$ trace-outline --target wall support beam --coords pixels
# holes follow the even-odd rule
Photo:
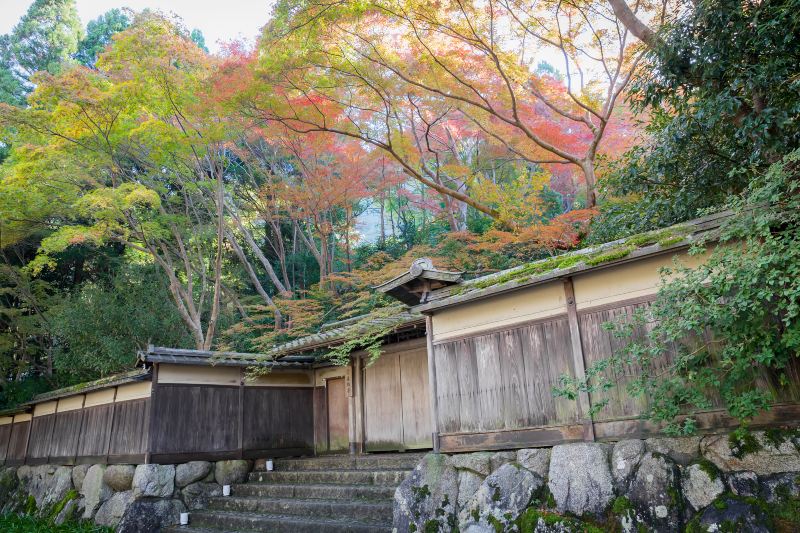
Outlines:
[[[363,358],[357,355],[353,360],[352,376],[353,398],[354,432],[354,450],[351,448],[351,453],[363,454],[365,450],[364,403],[364,381]]]
[[[237,437],[238,449],[238,458],[241,459],[244,457],[244,396],[245,388],[244,390],[245,380],[245,368],[240,368],[240,375],[238,391],[238,411],[237,415],[238,419],[238,433]]]
[[[433,324],[431,315],[426,315],[426,330],[427,350],[429,389],[429,394],[431,414],[432,443],[433,451],[438,453],[440,449],[438,421],[438,397],[437,392],[436,369],[435,355],[433,343]]]
[[[151,377],[152,381],[150,399],[148,418],[148,432],[145,457],[145,463],[148,464],[151,462],[151,458],[153,451],[155,439],[154,422],[154,411],[157,398],[158,373],[159,367],[159,363],[154,363],[152,366],[152,372]]]
[[[571,278],[567,278],[563,281],[566,301],[574,375],[577,380],[582,381],[586,379],[585,364],[585,359],[582,344],[573,283]],[[595,441],[595,436],[593,422],[589,415],[590,409],[590,399],[588,393],[584,391],[579,391],[577,400],[578,414],[584,428],[584,440],[591,441]]]

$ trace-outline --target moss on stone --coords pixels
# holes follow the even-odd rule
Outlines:
[[[667,494],[670,500],[671,507],[682,512],[684,508],[684,502],[680,492],[676,487],[672,486],[667,489]]]
[[[611,511],[614,515],[626,515],[630,511],[634,509],[632,504],[629,499],[623,496],[619,496],[614,500],[612,504]]]
[[[25,501],[24,508],[24,514],[29,515],[35,515],[37,511],[37,506],[35,498],[29,494]]]
[[[737,458],[740,459],[747,455],[761,451],[763,448],[758,440],[750,431],[745,428],[739,428],[729,434],[728,442],[732,455]]]
[[[702,471],[707,474],[712,481],[716,480],[721,479],[721,473],[718,467],[714,463],[709,460],[704,458],[700,458],[692,462],[691,464],[697,464]]]
[[[525,510],[515,522],[517,527],[521,533],[533,533],[540,519],[548,526],[553,526],[560,525],[567,531],[587,533],[605,533],[606,529],[592,523],[533,508],[532,507]]]
[[[51,520],[54,520],[63,510],[68,503],[73,500],[78,499],[79,495],[78,491],[74,489],[70,489],[66,494],[61,500],[55,503],[47,514]]]

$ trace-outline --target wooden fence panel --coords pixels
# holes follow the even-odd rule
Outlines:
[[[328,451],[328,420],[327,397],[327,391],[325,386],[320,387],[315,387],[313,391],[313,405],[315,450],[319,452],[324,452]]]
[[[5,462],[9,448],[11,435],[12,431],[12,424],[6,424],[0,426],[0,463]]]
[[[127,458],[143,456],[146,452],[148,439],[150,398],[146,398],[116,403],[112,430],[109,445],[108,455],[123,460]]]
[[[19,464],[24,463],[27,445],[30,421],[18,422],[13,424],[6,459],[6,464]]]
[[[458,404],[460,404],[460,423],[456,431],[475,431],[483,428],[481,417],[481,401],[478,378],[478,362],[474,343],[471,338],[463,340],[458,340],[453,343],[453,353],[449,362],[451,366],[441,369],[443,373],[453,373],[456,377],[455,383],[456,388],[455,393],[458,398]],[[440,370],[437,365],[437,375]]]
[[[553,398],[552,388],[558,384],[560,375],[571,373],[571,349],[567,319],[560,316],[552,319],[499,331],[435,344],[434,350],[437,361],[436,368],[440,434],[447,434],[513,431],[539,427],[575,424],[577,419],[575,402]]]
[[[427,352],[426,347],[412,351],[399,353],[401,375],[403,438],[403,447],[407,449],[414,448],[432,448],[431,435],[432,428],[431,424],[429,384]]]
[[[372,451],[402,448],[403,438],[401,379],[399,353],[386,353],[364,369],[365,395],[365,400],[364,404],[366,441],[367,450]]]
[[[526,427],[531,419],[525,379],[525,365],[524,356],[521,344],[520,330],[503,331],[498,335],[499,353],[501,361],[500,368],[502,375],[504,416],[503,425],[507,428],[517,428]]]
[[[64,464],[71,464],[74,459],[78,443],[80,436],[81,420],[83,416],[83,410],[79,410],[67,411],[55,414],[55,421],[48,453],[51,463]]]
[[[109,403],[85,408],[83,410],[84,416],[77,450],[78,462],[93,462],[99,460],[104,460],[107,453],[107,445],[111,427],[111,415],[114,404]]]
[[[53,425],[55,420],[55,415],[51,414],[32,418],[32,423],[30,435],[30,442],[28,446],[27,460],[38,463],[47,461],[53,429]]]
[[[479,336],[472,339],[473,349],[475,353],[477,370],[476,379],[478,386],[479,408],[479,427],[485,430],[508,429],[504,424],[505,416],[505,406],[503,402],[503,376],[498,349],[498,338],[500,334],[495,334]]]
[[[244,391],[244,421],[243,448],[247,452],[282,450],[309,450],[313,448],[313,388],[265,387],[246,387]]]
[[[227,455],[222,452],[238,453],[239,387],[163,384],[159,384],[154,400],[152,415],[154,419],[152,425],[151,452],[154,456],[168,454],[176,457],[176,461],[186,454],[205,454],[209,457]]]
[[[458,373],[459,363],[467,358],[462,356],[461,361],[457,360],[455,343],[442,343],[434,346],[434,356],[436,360],[435,370],[439,430],[441,434],[460,431],[461,427],[461,399],[465,393],[460,386]]]

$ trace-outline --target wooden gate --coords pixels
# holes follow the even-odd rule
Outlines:
[[[364,367],[364,423],[366,451],[383,451],[428,448],[432,448],[427,357],[427,350],[420,348],[383,354],[371,365]]]
[[[326,380],[327,410],[327,419],[328,451],[346,451],[349,447],[349,422],[348,401],[346,393],[346,389],[345,378],[330,378]]]

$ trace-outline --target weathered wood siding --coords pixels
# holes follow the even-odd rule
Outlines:
[[[432,447],[431,438],[430,406],[427,358],[425,347],[404,351],[393,351],[382,355],[372,364],[364,367],[364,409],[365,443],[366,451],[380,451],[428,448]]]
[[[614,291],[612,287],[595,288],[594,293],[604,304],[577,311],[579,360],[573,359],[568,317],[560,316],[480,334],[434,342],[434,354],[436,365],[438,423],[441,451],[454,451],[546,445],[589,438],[614,439],[646,436],[658,433],[659,429],[641,418],[648,408],[646,398],[630,395],[625,386],[642,373],[640,367],[630,364],[619,370],[607,368],[603,376],[617,385],[606,391],[596,392],[589,396],[589,406],[603,406],[590,421],[578,419],[578,402],[552,396],[562,374],[575,375],[574,365],[580,363],[586,368],[623,350],[631,338],[619,338],[603,324],[629,320],[636,313],[649,307],[656,295],[652,294],[625,300],[604,295]],[[754,367],[753,386],[771,392],[776,407],[774,413],[761,416],[753,423],[769,425],[780,419],[787,423],[800,418],[800,362],[783,371],[789,383],[780,385],[780,375]],[[721,400],[710,390],[711,404],[709,411],[698,416],[698,427],[703,430],[731,427],[736,422],[725,413]],[[665,368],[674,361],[677,346],[672,346],[654,362],[654,371]],[[654,325],[649,323],[634,330],[632,340],[644,339]],[[684,342],[706,342],[710,347],[718,346],[706,332],[701,339],[688,339]]]
[[[314,432],[313,391],[312,387],[277,387],[158,383],[153,398],[150,448],[151,460],[155,462],[173,462],[196,459],[220,459],[306,453],[313,447]]]
[[[88,407],[82,409],[83,417],[80,436],[77,448],[77,462],[89,462],[104,461],[107,454],[107,448],[108,440],[111,430],[111,418],[114,404],[112,403]]]
[[[11,465],[22,464],[25,459],[29,430],[31,422],[26,420],[25,422],[15,422],[12,426],[7,455],[6,456],[6,464]]]
[[[0,464],[5,461],[8,451],[12,430],[12,424],[6,424],[4,425],[0,425]]]
[[[577,421],[575,402],[553,398],[551,391],[561,374],[571,373],[571,358],[568,323],[565,316],[557,316],[552,318],[508,329],[435,344],[438,420],[443,449],[502,447],[515,439],[515,432],[531,428],[562,427],[571,440]],[[458,436],[468,434],[481,435],[469,443]],[[549,432],[545,438],[552,439],[553,435]]]
[[[327,395],[326,387],[322,386],[313,388],[313,417],[314,449],[319,453],[328,452],[328,418]]]
[[[288,387],[249,387],[244,389],[244,423],[243,444],[246,451],[257,454],[261,451],[284,450],[288,452],[294,450],[307,450],[313,447],[314,432],[313,425],[313,389],[309,387],[292,388]]]
[[[139,399],[115,403],[113,421],[108,447],[108,454],[111,460],[117,462],[125,461],[126,458],[139,456],[146,453],[148,440],[149,414],[150,399]]]
[[[38,417],[34,416],[31,422],[30,441],[28,445],[27,456],[27,461],[31,463],[45,463],[48,461],[51,438],[53,433],[53,427],[55,420],[55,415],[51,414]]]
[[[55,414],[55,419],[52,436],[50,443],[48,455],[49,461],[61,464],[70,464],[74,461],[76,454],[78,442],[80,437],[81,425],[83,414],[82,410],[74,410]]]
[[[159,384],[156,390],[152,413],[153,419],[152,426],[151,453],[155,456],[194,454],[204,454],[222,457],[236,454],[239,449],[239,386],[212,386]]]

